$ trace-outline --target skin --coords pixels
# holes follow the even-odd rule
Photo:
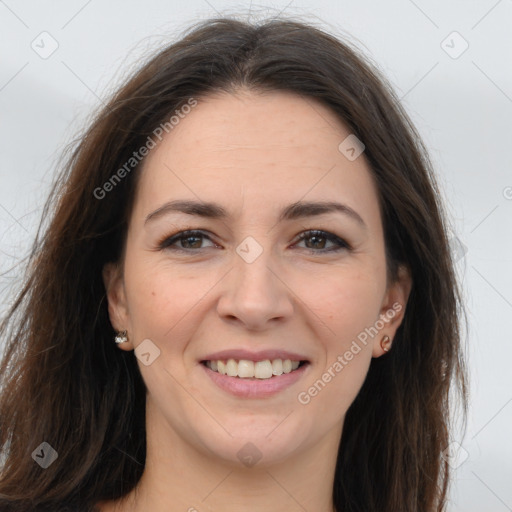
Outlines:
[[[382,357],[381,339],[386,335],[392,339],[402,320],[411,285],[409,274],[402,268],[396,282],[387,282],[384,238],[375,185],[364,154],[350,162],[337,147],[351,133],[331,111],[315,101],[286,92],[256,93],[241,89],[234,94],[223,93],[203,98],[146,158],[131,215],[123,261],[105,266],[104,278],[113,328],[128,331],[129,342],[119,345],[120,350],[132,350],[148,338],[161,353],[149,366],[137,361],[148,390],[146,418],[148,450],[145,471],[137,487],[122,500],[100,503],[100,511],[297,511],[333,511],[332,490],[337,451],[346,412],[364,382],[372,357]],[[305,354],[311,363],[299,381],[274,396],[261,399],[243,399],[232,396],[214,385],[198,361],[210,352],[232,348],[259,350],[277,348]],[[296,398],[324,374],[362,332],[398,304],[403,306],[360,351],[306,406]],[[339,212],[277,222],[281,208],[297,201],[339,201],[357,212],[366,226]],[[231,216],[223,220],[172,212],[145,223],[146,216],[168,201],[177,199],[212,201],[221,204]],[[325,252],[336,243],[310,237],[300,241],[296,236],[310,229],[320,229],[346,240],[353,249]],[[158,249],[158,241],[185,229],[200,229],[209,237],[177,241],[173,247],[187,250]],[[264,251],[251,264],[241,258],[235,249],[249,235]],[[251,468],[242,464],[236,453],[250,441],[263,457]]]

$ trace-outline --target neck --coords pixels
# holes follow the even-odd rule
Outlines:
[[[147,417],[147,449],[145,470],[135,489],[116,503],[104,503],[99,506],[100,512],[140,512],[150,510],[154,512],[201,512],[205,511],[242,512],[280,512],[285,509],[290,512],[310,510],[317,512],[334,512],[332,499],[334,475],[339,442],[341,435],[341,426],[331,431],[315,444],[299,451],[282,462],[264,465],[257,463],[251,467],[223,460],[186,442],[158,415],[148,408]]]

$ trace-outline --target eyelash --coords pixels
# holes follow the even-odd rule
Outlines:
[[[319,253],[338,252],[342,250],[352,250],[352,248],[346,241],[331,233],[320,230],[308,230],[299,234],[297,243],[303,240],[313,237],[319,237],[336,244],[339,247],[318,250],[305,248],[312,253]],[[203,237],[213,242],[209,236],[200,230],[184,230],[186,231],[181,231],[169,237],[164,237],[157,245],[159,250],[165,250],[163,249],[187,253],[196,252],[201,249],[186,249],[173,246],[175,243],[190,237]]]

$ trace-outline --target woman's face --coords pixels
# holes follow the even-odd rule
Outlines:
[[[311,99],[283,92],[258,94],[245,91],[233,95],[225,93],[201,99],[146,157],[128,229],[124,265],[104,268],[112,325],[119,330],[127,330],[130,342],[119,346],[126,350],[137,349],[138,364],[148,390],[147,414],[148,430],[177,439],[205,456],[241,464],[271,464],[320,446],[327,439],[339,441],[345,413],[362,386],[372,357],[384,355],[379,343],[386,334],[392,339],[402,319],[410,286],[407,276],[395,284],[386,282],[385,248],[377,192],[364,157],[346,129],[330,110]],[[197,233],[177,236],[187,229]]]

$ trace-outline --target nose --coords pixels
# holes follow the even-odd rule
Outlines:
[[[264,330],[276,322],[284,322],[292,316],[294,310],[293,301],[293,293],[287,284],[283,271],[279,271],[279,265],[272,258],[271,249],[266,249],[253,261],[244,258],[242,252],[234,255],[234,265],[232,269],[221,282],[221,295],[217,305],[217,311],[220,317],[228,321],[242,324],[246,329],[256,331]]]

